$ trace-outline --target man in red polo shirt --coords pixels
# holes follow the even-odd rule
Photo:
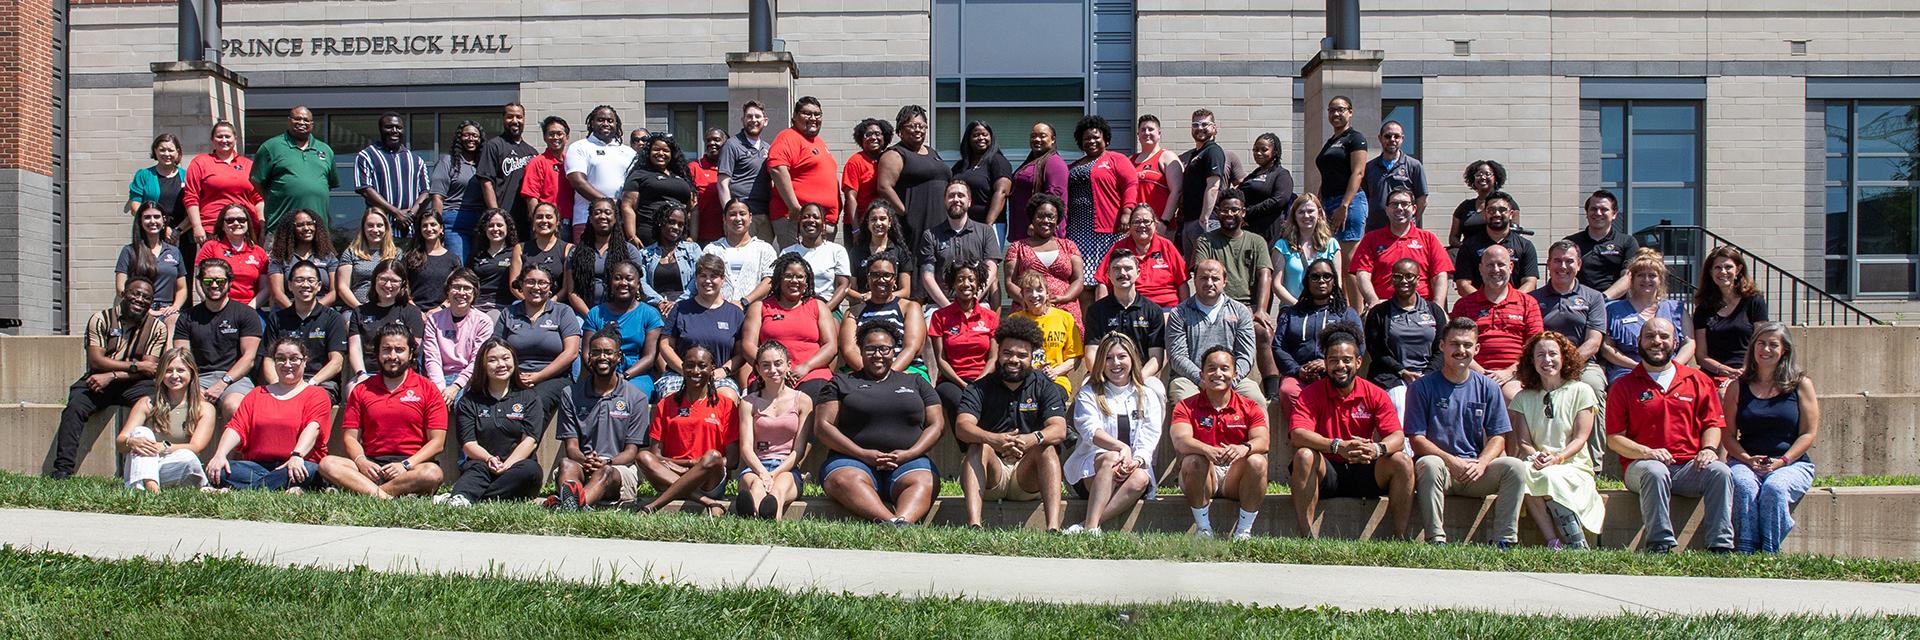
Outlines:
[[[1291,407],[1290,440],[1295,448],[1289,480],[1296,514],[1296,535],[1317,538],[1311,522],[1320,497],[1390,497],[1393,528],[1389,536],[1396,539],[1405,536],[1411,512],[1414,474],[1413,461],[1404,448],[1404,433],[1390,396],[1376,384],[1359,378],[1361,337],[1352,325],[1334,324],[1320,334],[1327,375],[1307,386]]]
[[[1657,317],[1643,324],[1640,336],[1641,364],[1613,383],[1608,392],[1606,424],[1608,446],[1622,457],[1626,487],[1638,494],[1644,530],[1643,551],[1658,554],[1669,553],[1676,544],[1669,506],[1671,494],[1702,497],[1702,528],[1709,552],[1732,552],[1735,548],[1731,519],[1732,473],[1718,453],[1724,424],[1717,386],[1705,372],[1670,361],[1678,343],[1672,323]]]
[[[1232,538],[1240,541],[1252,537],[1252,525],[1266,497],[1268,430],[1263,407],[1257,402],[1235,392],[1234,383],[1243,373],[1236,370],[1234,354],[1229,347],[1216,345],[1202,354],[1201,392],[1178,403],[1172,412],[1171,438],[1176,453],[1181,456],[1180,473],[1182,489],[1195,521],[1197,537],[1214,537],[1210,516],[1212,497],[1236,498],[1240,507]]]
[[[1353,285],[1358,287],[1366,307],[1370,308],[1381,300],[1380,292],[1391,292],[1392,266],[1401,259],[1412,259],[1419,267],[1418,293],[1438,307],[1446,309],[1449,275],[1455,266],[1436,234],[1414,225],[1417,209],[1414,193],[1403,188],[1396,188],[1387,195],[1386,204],[1389,226],[1370,231],[1362,238],[1348,265],[1347,272],[1353,276]]]
[[[319,472],[329,483],[343,490],[385,499],[406,495],[431,495],[442,484],[443,474],[435,459],[443,449],[448,423],[445,403],[441,401],[438,386],[409,367],[415,362],[412,338],[404,326],[395,324],[381,328],[376,337],[380,375],[353,388],[349,395],[342,424],[346,456],[329,456],[321,462]]]
[[[820,134],[824,113],[819,101],[811,96],[803,96],[794,104],[790,128],[779,133],[768,149],[765,168],[771,187],[768,219],[772,222],[773,238],[762,238],[773,242],[776,247],[789,247],[798,240],[796,222],[801,205],[816,204],[825,209],[825,221],[830,232],[836,230],[840,204],[838,174],[839,166]]]
[[[1504,247],[1495,245],[1482,253],[1479,269],[1484,285],[1481,289],[1457,301],[1451,312],[1452,317],[1472,319],[1479,328],[1479,351],[1472,368],[1488,376],[1501,386],[1505,399],[1510,401],[1520,388],[1515,376],[1523,345],[1528,338],[1544,330],[1543,319],[1537,302],[1532,297],[1513,288],[1510,283],[1513,267],[1511,253]]]

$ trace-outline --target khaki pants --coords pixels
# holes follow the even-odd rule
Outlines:
[[[752,220],[750,234],[773,245],[777,251],[797,243],[797,224],[794,218],[790,217],[779,220],[772,220],[763,216],[755,216]]]
[[[1491,540],[1517,542],[1517,520],[1524,495],[1527,472],[1526,463],[1518,458],[1500,457],[1490,464],[1479,479],[1470,483],[1459,483],[1452,476],[1442,458],[1438,456],[1424,456],[1417,461],[1416,502],[1422,516],[1428,542],[1443,542],[1447,540],[1443,524],[1445,497],[1450,495],[1481,497],[1497,494]]]

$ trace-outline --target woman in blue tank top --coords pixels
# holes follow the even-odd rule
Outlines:
[[[1807,453],[1817,436],[1820,416],[1817,396],[1812,383],[1795,361],[1795,347],[1784,323],[1764,321],[1755,327],[1743,374],[1724,391],[1723,404],[1730,408],[1726,447],[1734,485],[1732,512],[1735,525],[1737,549],[1743,553],[1778,552],[1782,542],[1795,526],[1789,509],[1811,489],[1815,466]]]

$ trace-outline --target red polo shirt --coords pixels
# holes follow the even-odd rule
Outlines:
[[[1517,361],[1527,339],[1543,330],[1543,320],[1538,304],[1532,296],[1509,288],[1503,301],[1496,303],[1490,300],[1484,289],[1456,301],[1451,313],[1454,318],[1463,317],[1473,319],[1479,327],[1479,351],[1475,361],[1488,370],[1504,369]]]
[[[1188,265],[1174,242],[1166,237],[1155,233],[1145,253],[1140,252],[1135,242],[1129,237],[1121,240],[1114,245],[1103,258],[1095,276],[1097,282],[1112,287],[1107,271],[1114,252],[1122,247],[1135,252],[1139,266],[1139,274],[1135,284],[1138,294],[1169,310],[1179,304],[1178,287],[1189,278]]]
[[[389,390],[382,376],[376,375],[354,388],[347,401],[342,428],[349,430],[359,429],[365,456],[412,456],[427,442],[429,430],[445,431],[448,425],[447,412],[437,387],[424,376],[409,370],[400,385]]]
[[[1700,449],[1701,435],[1705,429],[1724,427],[1723,411],[1717,387],[1703,371],[1674,363],[1676,371],[1669,387],[1664,391],[1640,364],[1611,384],[1607,395],[1606,430],[1607,435],[1623,435],[1637,443],[1652,448],[1663,448],[1670,452],[1676,462],[1692,461]],[[1633,461],[1622,458],[1623,468]]]
[[[1266,420],[1262,407],[1254,401],[1237,393],[1230,392],[1230,400],[1225,408],[1215,409],[1204,391],[1178,403],[1173,412],[1173,423],[1186,423],[1191,426],[1194,437],[1205,444],[1216,447],[1248,443],[1251,429],[1267,427]]]
[[[1356,378],[1353,390],[1344,397],[1339,397],[1329,379],[1323,378],[1308,385],[1292,405],[1289,428],[1318,434],[1329,438],[1379,440],[1389,434],[1402,431],[1400,420],[1388,394],[1377,385],[1363,378]]]
[[[1432,232],[1416,226],[1411,228],[1405,236],[1395,236],[1389,227],[1373,230],[1363,236],[1348,265],[1347,273],[1368,272],[1376,294],[1383,298],[1392,296],[1391,277],[1391,266],[1402,258],[1412,259],[1420,265],[1418,291],[1421,297],[1429,297],[1429,281],[1435,273],[1451,273],[1454,269],[1452,261],[1439,238]]]
[[[772,180],[771,171],[777,167],[787,167],[789,174],[791,187],[798,202],[803,205],[811,203],[820,205],[825,211],[825,222],[831,225],[837,222],[840,202],[838,174],[839,164],[829,150],[823,136],[808,138],[795,129],[790,128],[780,131],[766,153],[766,180]],[[769,219],[780,220],[790,216],[785,200],[769,189]]]
[[[331,400],[326,391],[318,386],[309,386],[288,400],[277,399],[264,387],[257,387],[246,395],[226,427],[240,437],[240,442],[231,459],[253,461],[274,467],[283,462],[296,446],[301,432],[308,423],[319,424],[318,437],[314,447],[306,454],[306,459],[316,463],[326,456],[331,427]]]
[[[977,304],[970,309],[959,309],[960,304],[954,303],[936,310],[932,315],[929,326],[929,334],[943,339],[941,355],[963,380],[975,380],[984,373],[986,359],[993,346],[993,334],[999,324],[999,317],[995,312]]]
[[[738,442],[736,405],[722,397],[711,395],[707,398],[680,403],[678,393],[667,395],[658,402],[651,419],[649,434],[651,440],[660,443],[662,456],[675,460],[694,460],[709,451],[727,452],[726,447]]]

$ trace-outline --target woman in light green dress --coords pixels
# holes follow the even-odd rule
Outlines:
[[[1593,473],[1595,453],[1586,446],[1596,421],[1598,400],[1593,389],[1579,380],[1585,364],[1577,357],[1575,346],[1558,332],[1544,331],[1526,342],[1517,376],[1523,388],[1509,404],[1513,430],[1520,437],[1509,439],[1509,454],[1529,462],[1525,506],[1552,548],[1588,549],[1583,530],[1598,533],[1604,520],[1604,505],[1597,490]]]

